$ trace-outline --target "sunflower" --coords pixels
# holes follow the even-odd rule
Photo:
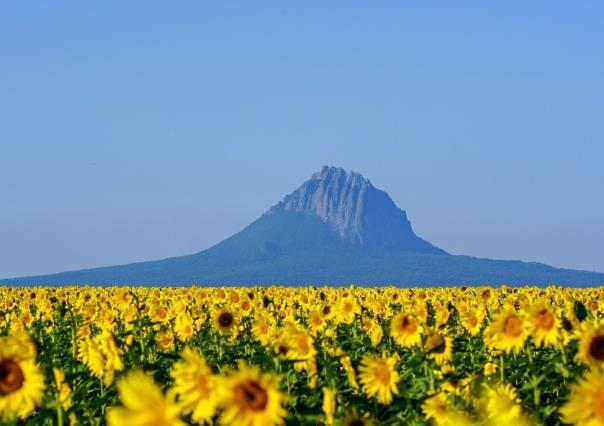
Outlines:
[[[308,325],[312,332],[315,334],[322,330],[327,324],[327,323],[320,310],[318,309],[314,309],[309,312],[308,318]]]
[[[28,417],[42,401],[45,389],[44,376],[34,358],[24,356],[19,354],[15,339],[10,336],[2,338],[0,342],[0,416],[5,422],[17,417],[24,419]]]
[[[189,348],[185,348],[181,355],[182,361],[176,362],[170,375],[174,380],[173,389],[177,396],[184,415],[191,415],[192,420],[198,424],[211,423],[211,420],[216,411],[215,378],[211,369],[200,356],[199,353]]]
[[[266,426],[283,424],[287,411],[282,407],[285,397],[278,389],[278,379],[271,375],[263,373],[256,367],[252,367],[241,364],[238,371],[233,372],[223,379],[221,384],[218,388],[218,402],[223,411],[219,419],[220,424],[227,426]]]
[[[134,426],[185,426],[184,422],[180,420],[180,408],[173,400],[172,396],[164,397],[161,390],[154,382],[152,377],[140,370],[133,370],[118,381],[117,386],[121,402],[125,407],[108,407],[106,419],[108,426],[121,426],[125,425]]]
[[[453,341],[451,337],[434,329],[430,329],[426,334],[424,344],[424,349],[430,359],[434,359],[437,364],[442,365],[452,360],[453,356]]]
[[[577,426],[592,426],[604,424],[604,377],[601,372],[591,371],[576,383],[571,385],[571,394],[569,400],[564,404],[560,410],[564,423],[573,424]]]
[[[403,347],[409,347],[421,344],[421,333],[423,329],[414,316],[401,312],[392,319],[390,326],[390,333],[397,344]]]
[[[446,424],[448,420],[447,397],[445,393],[440,392],[424,401],[421,408],[427,420],[431,420],[438,425]]]
[[[374,347],[377,347],[382,340],[384,335],[383,330],[381,326],[377,321],[373,320],[372,322],[371,320],[371,328],[369,328],[368,332],[371,342]]]
[[[346,373],[347,377],[348,383],[352,388],[356,389],[360,388],[356,379],[356,373],[352,365],[351,357],[347,356],[342,356],[340,360],[342,367]]]
[[[476,424],[470,420],[466,414],[450,406],[447,399],[447,394],[440,392],[425,400],[421,407],[426,419],[431,421],[432,424],[440,425],[463,426],[468,426]]]
[[[359,371],[360,371],[359,378],[366,396],[372,397],[377,396],[377,401],[381,404],[388,405],[392,402],[393,394],[398,395],[398,384],[400,377],[395,368],[396,358],[387,356],[384,353],[381,357],[366,355],[363,359]]]
[[[106,361],[110,365],[105,367],[107,369],[111,368],[115,370],[120,371],[123,369],[123,365],[121,361],[120,354],[120,350],[114,339],[113,335],[109,331],[104,331],[99,335],[97,337],[97,341],[105,355]]]
[[[506,353],[515,352],[521,350],[528,336],[527,324],[522,315],[516,312],[511,308],[506,308],[494,317],[491,323],[484,334],[487,345],[495,349],[505,351]]]
[[[521,417],[521,409],[516,391],[510,384],[497,384],[491,387],[487,387],[486,396],[486,412],[488,417],[497,425],[510,425]]]
[[[69,385],[65,381],[65,375],[63,371],[57,368],[53,367],[53,375],[55,380],[55,384],[57,391],[58,397],[58,401],[63,409],[64,410],[68,410],[72,406],[71,393],[71,389]]]
[[[174,347],[174,336],[172,330],[167,330],[161,331],[155,336],[155,343],[160,352],[167,353],[173,351]]]
[[[580,334],[579,349],[577,355],[577,359],[582,362],[593,368],[600,368],[604,367],[604,323],[592,323],[584,326]]]
[[[179,340],[185,342],[194,335],[194,331],[193,317],[187,312],[185,311],[180,313],[176,316],[174,329]]]
[[[436,303],[434,306],[434,316],[435,326],[438,327],[445,326],[448,321],[450,314],[447,304],[441,303]]]
[[[355,409],[345,415],[341,422],[341,426],[374,426],[373,421],[367,412],[363,415],[359,415]]]
[[[323,412],[325,416],[325,425],[332,425],[334,421],[334,416],[336,409],[336,391],[330,388],[324,387],[322,388],[323,398],[323,402],[322,406]]]
[[[272,323],[272,318],[265,314],[261,313],[256,316],[252,328],[252,332],[255,339],[259,341],[263,345],[269,345],[271,341]]]
[[[560,336],[559,327],[560,329],[560,322],[554,310],[549,305],[544,302],[538,302],[530,310],[530,321],[531,335],[534,337],[535,345],[539,347],[544,346],[554,346],[558,343]]]
[[[314,341],[311,335],[304,330],[289,322],[285,328],[284,333],[281,339],[281,344],[287,346],[286,357],[294,362],[294,368],[299,371],[305,370],[311,375],[316,372],[316,350],[314,345]]]
[[[338,322],[350,324],[354,321],[355,317],[361,313],[361,308],[353,295],[342,298],[339,304],[336,316]]]
[[[120,356],[120,351],[114,340],[113,335],[108,331],[104,330],[93,339],[88,339],[84,340],[79,348],[83,353],[81,356],[82,361],[88,366],[94,376],[103,380],[104,384],[108,386],[112,384],[115,377],[115,372],[124,370],[124,366]]]
[[[235,314],[225,309],[220,309],[215,312],[213,317],[214,323],[215,328],[222,334],[234,334],[237,330],[237,319]]]
[[[162,323],[166,323],[170,321],[170,318],[168,310],[158,302],[153,304],[149,312],[149,319],[153,322]]]
[[[324,321],[327,321],[331,319],[334,315],[334,310],[331,305],[329,303],[322,305],[320,308],[320,313]]]
[[[479,334],[484,316],[484,311],[478,310],[469,310],[461,315],[460,314],[461,323],[465,330],[473,336],[475,336]]]
[[[497,364],[494,363],[489,361],[490,362],[485,363],[483,369],[483,373],[485,376],[489,376],[493,374],[497,371]]]

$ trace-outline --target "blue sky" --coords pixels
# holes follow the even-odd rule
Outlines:
[[[545,262],[557,266],[604,271],[604,3],[596,1],[418,2],[282,2],[4,2],[0,7],[0,278],[168,257],[202,250],[241,229],[326,163],[361,172],[406,210],[418,235],[450,252],[475,256]]]

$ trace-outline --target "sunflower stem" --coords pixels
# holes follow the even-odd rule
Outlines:
[[[63,411],[61,403],[57,397],[56,407],[57,417],[57,425],[59,426],[63,426],[64,424]]]

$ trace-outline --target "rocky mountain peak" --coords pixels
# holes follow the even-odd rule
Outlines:
[[[443,252],[415,236],[405,212],[397,207],[387,193],[374,187],[370,181],[357,172],[349,171],[336,167],[325,166],[320,171],[315,173],[295,191],[285,196],[283,200],[269,210],[266,214],[270,214],[283,211],[302,212],[315,215],[328,224],[343,238],[362,245],[383,247],[395,249]]]

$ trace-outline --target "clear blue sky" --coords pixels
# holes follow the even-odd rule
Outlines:
[[[418,234],[450,252],[485,257],[539,261],[559,266],[604,271],[604,3],[599,1],[413,2],[308,1],[138,2],[2,2],[0,12],[0,278],[168,257],[202,250],[241,229],[326,163],[361,172],[406,210]]]

